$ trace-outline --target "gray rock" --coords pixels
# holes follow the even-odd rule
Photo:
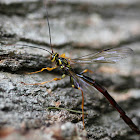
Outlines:
[[[98,96],[99,92],[91,95],[85,93],[85,103],[84,110],[89,113],[85,118],[86,132],[82,129],[81,114],[75,114],[65,110],[47,110],[48,107],[53,106],[81,111],[81,103],[82,99],[80,91],[72,88],[68,77],[60,81],[56,81],[39,86],[37,85],[24,85],[22,82],[31,84],[50,80],[56,77],[61,77],[62,73],[60,69],[53,70],[52,72],[44,71],[45,72],[30,75],[25,73],[39,70],[44,67],[51,67],[51,63],[48,52],[40,49],[23,46],[23,44],[44,48],[50,51],[48,29],[46,18],[46,10],[42,1],[36,0],[32,0],[28,1],[24,0],[20,1],[16,0],[12,1],[2,0],[0,3],[0,85],[0,137],[4,137],[8,140],[13,139],[26,139],[26,135],[35,139],[78,139],[99,139],[103,140],[120,139],[132,139],[136,140],[140,138],[122,121],[117,112],[113,109],[102,95]],[[91,1],[68,1],[61,0],[54,2],[48,2],[47,12],[48,10],[52,37],[53,49],[61,54],[65,52],[67,57],[75,58],[81,56],[104,49],[116,47],[131,47],[135,54],[117,64],[106,64],[80,65],[73,66],[76,72],[80,72],[86,68],[93,70],[94,74],[86,74],[95,79],[100,83],[107,88],[110,93],[139,128],[140,122],[140,98],[139,94],[140,82],[140,51],[139,47],[140,43],[140,17],[139,13],[140,5],[138,0],[112,1],[114,0],[102,1],[93,0]]]

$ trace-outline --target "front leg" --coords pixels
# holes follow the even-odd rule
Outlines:
[[[29,73],[26,74],[33,74],[41,72],[45,70],[45,69],[49,71],[53,71],[52,70],[57,68],[57,66],[51,68],[50,67],[42,68],[41,70]]]

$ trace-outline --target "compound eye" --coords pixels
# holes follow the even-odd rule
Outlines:
[[[54,54],[52,55],[51,56],[51,60],[54,60],[55,56]]]
[[[56,57],[54,56],[56,55],[52,55],[51,58],[51,62],[54,62]]]

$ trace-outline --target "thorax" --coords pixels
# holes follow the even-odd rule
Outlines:
[[[62,68],[66,67],[71,68],[70,64],[69,64],[68,60],[62,57],[58,57],[56,60],[56,65],[61,67]]]

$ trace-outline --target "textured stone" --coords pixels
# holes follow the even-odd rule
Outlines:
[[[103,140],[118,139],[132,139],[136,140],[140,138],[131,131],[129,127],[122,121],[118,114],[109,104],[103,96],[98,93],[91,94],[85,93],[85,104],[84,108],[88,115],[85,115],[85,121],[87,133],[82,130],[81,114],[75,114],[65,110],[47,110],[48,107],[53,106],[81,111],[81,101],[82,99],[80,91],[72,88],[68,77],[60,81],[55,81],[41,86],[33,85],[25,85],[20,82],[31,83],[36,83],[50,80],[56,77],[61,77],[62,73],[60,69],[55,70],[51,72],[45,71],[41,73],[30,75],[25,73],[39,70],[43,67],[51,67],[51,63],[49,59],[49,53],[43,50],[31,47],[26,47],[22,45],[25,44],[43,48],[51,51],[49,44],[48,28],[46,18],[46,10],[42,1],[36,0],[32,0],[28,1],[24,0],[2,0],[0,3],[0,85],[0,138],[4,136],[7,140],[14,139],[26,139],[26,137],[40,139],[84,139],[99,139]],[[86,68],[93,70],[94,74],[86,74],[95,79],[100,83],[107,88],[110,93],[139,127],[140,125],[140,98],[139,94],[140,82],[140,50],[139,46],[140,32],[139,0],[134,0],[116,1],[112,0],[102,1],[92,0],[86,1],[80,0],[67,0],[69,1],[59,0],[48,3],[48,10],[51,29],[53,49],[61,54],[65,52],[67,57],[73,58],[85,55],[92,52],[96,52],[103,49],[115,47],[122,47],[126,46],[133,49],[135,54],[117,64],[107,64],[79,65],[73,66],[76,72],[80,72]],[[73,122],[75,125],[65,122]]]

